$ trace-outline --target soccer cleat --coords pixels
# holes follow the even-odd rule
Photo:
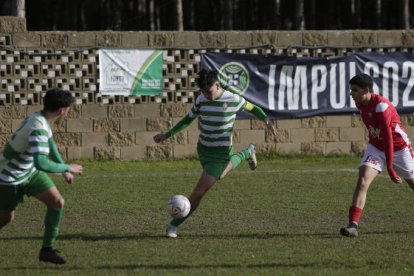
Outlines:
[[[247,159],[249,166],[251,170],[255,170],[257,167],[256,150],[256,146],[254,144],[250,144],[247,148],[248,151],[250,155]]]
[[[358,237],[358,230],[357,232],[358,225],[356,223],[352,222],[348,225],[349,226],[340,229],[340,234],[344,236],[351,237]]]
[[[167,236],[170,238],[176,238],[177,236],[177,227],[173,225],[170,224],[170,226],[169,224],[166,230]]]
[[[65,258],[59,255],[58,253],[60,253],[59,251],[50,247],[48,248],[42,248],[39,254],[39,261],[48,262],[56,264],[65,264],[66,262]]]

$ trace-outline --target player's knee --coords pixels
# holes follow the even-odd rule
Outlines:
[[[58,201],[57,202],[57,207],[55,208],[63,208],[65,203],[65,201],[63,197],[60,197]]]
[[[64,199],[61,195],[59,198],[57,198],[48,205],[49,208],[58,209],[62,208],[64,207],[64,203],[65,203]]]
[[[232,169],[232,166],[230,162],[229,165],[222,173],[217,180],[220,180],[224,178]]]
[[[370,182],[366,179],[363,177],[358,181],[358,188],[361,190],[367,190],[370,184]]]

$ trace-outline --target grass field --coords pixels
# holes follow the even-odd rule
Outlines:
[[[230,275],[414,275],[414,247],[413,194],[407,185],[396,185],[383,176],[375,180],[368,194],[368,200],[362,219],[359,238],[353,239],[345,238],[339,235],[339,229],[347,224],[347,213],[355,183],[359,159],[355,157],[278,157],[260,161],[256,171],[249,171],[247,164],[243,164],[215,186],[206,196],[200,207],[188,221],[180,227],[178,239],[167,239],[164,232],[169,219],[164,208],[168,198],[175,193],[189,195],[200,173],[199,161],[151,162],[102,162],[84,163],[85,174],[77,178],[73,186],[65,184],[61,178],[53,176],[66,201],[64,219],[56,246],[69,261],[63,266],[39,263],[37,256],[43,233],[42,224],[45,208],[35,199],[29,198],[17,209],[15,221],[0,231],[0,275]]]

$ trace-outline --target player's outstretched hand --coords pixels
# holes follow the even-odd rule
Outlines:
[[[392,181],[397,184],[401,184],[402,183],[402,179],[398,176],[396,178],[392,178]]]
[[[69,167],[70,167],[70,171],[71,173],[82,174],[83,172],[83,166],[76,164],[70,164]]]
[[[269,120],[265,120],[265,122],[266,126],[271,133],[275,136],[276,136],[276,131],[271,121]]]
[[[165,141],[167,138],[165,134],[161,133],[156,135],[153,137],[153,140],[157,143],[159,143]]]
[[[390,179],[395,183],[398,184],[402,183],[402,182],[401,178],[400,178],[392,167],[388,168],[387,169]]]
[[[72,184],[73,182],[74,177],[72,173],[68,172],[66,172],[62,174],[64,178],[68,184]]]

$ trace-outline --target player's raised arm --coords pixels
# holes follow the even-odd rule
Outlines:
[[[161,133],[154,136],[153,138],[156,143],[158,143],[162,142],[171,137],[182,130],[189,126],[194,119],[196,118],[191,116],[190,114],[191,110],[187,115],[178,122],[174,127],[164,134],[165,133]]]
[[[263,109],[247,101],[246,102],[245,110],[249,112],[255,116],[257,118],[263,121],[270,132],[275,136],[276,136],[276,131],[272,123],[268,118],[266,114],[263,110]]]

